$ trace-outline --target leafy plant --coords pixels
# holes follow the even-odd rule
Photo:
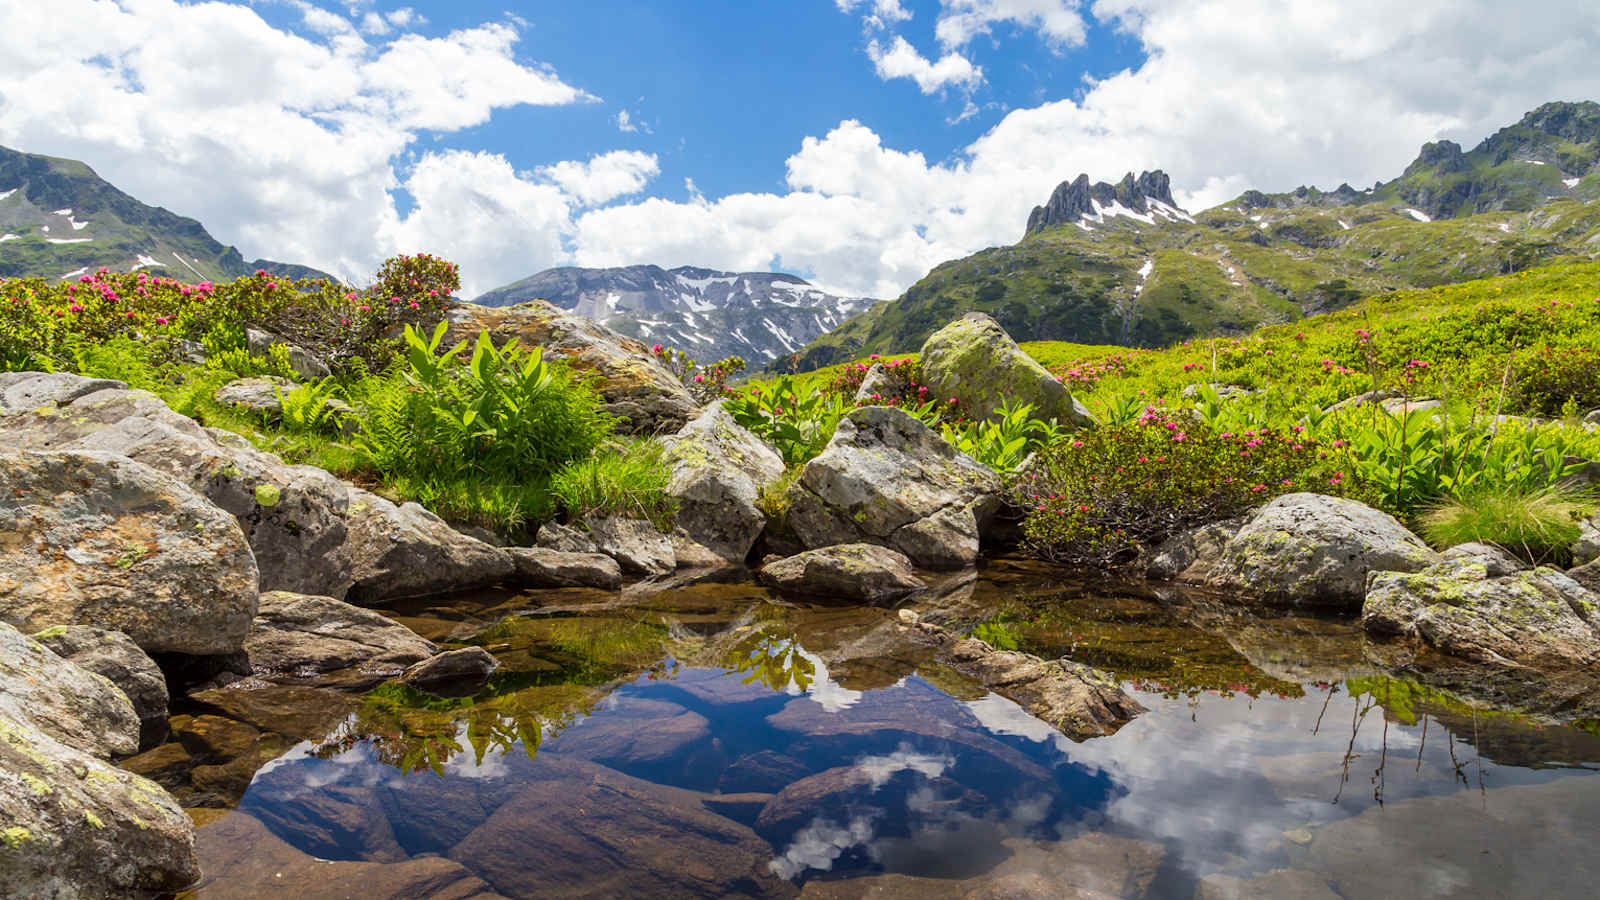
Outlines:
[[[670,531],[676,510],[669,494],[670,469],[663,461],[664,447],[656,440],[643,440],[635,442],[603,445],[587,458],[573,462],[554,475],[551,484],[551,494],[570,515],[580,518],[591,516],[617,516],[648,519],[662,532]]]
[[[1498,546],[1533,564],[1551,563],[1564,565],[1570,562],[1571,547],[1580,535],[1579,520],[1592,503],[1592,495],[1568,485],[1548,485],[1536,488],[1504,486],[1473,492],[1447,500],[1430,509],[1420,518],[1424,534],[1435,546],[1446,547],[1469,542],[1480,542]]]
[[[843,395],[824,390],[814,384],[801,382],[793,376],[781,376],[763,388],[758,388],[729,398],[724,407],[738,423],[772,444],[790,467],[801,465],[821,453],[832,436],[840,420],[850,410],[850,403]]]
[[[318,382],[294,387],[286,394],[280,386],[274,383],[274,389],[281,409],[280,422],[284,429],[292,433],[306,433],[337,430],[346,414],[347,406],[337,399],[338,385],[332,377],[327,377]]]
[[[712,364],[702,366],[681,349],[655,344],[652,348],[652,355],[664,364],[680,381],[699,404],[703,405],[723,396],[727,391],[726,382],[745,370],[746,362],[742,357],[732,356]]]
[[[961,426],[946,423],[941,429],[944,437],[958,450],[998,472],[1011,472],[1021,465],[1034,450],[1061,438],[1064,434],[1054,420],[1047,422],[1031,417],[1035,407],[1031,404],[1017,404],[1007,399],[997,412],[998,416],[979,422],[968,422]]]

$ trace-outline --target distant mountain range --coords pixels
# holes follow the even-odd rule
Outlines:
[[[236,249],[217,242],[197,221],[142,203],[100,178],[90,167],[78,161],[23,153],[0,147],[0,277],[69,278],[102,266],[121,272],[140,270],[191,282],[231,279],[262,269],[293,278],[333,277],[308,267],[265,260],[246,261]]]
[[[1600,103],[1547,103],[1467,151],[1447,140],[1428,144],[1397,179],[1362,190],[1344,184],[1329,192],[1307,187],[1278,195],[1251,190],[1232,201],[1192,216],[1176,207],[1165,174],[1159,171],[1094,185],[1083,175],[1058,187],[1045,204],[1032,210],[1020,242],[942,264],[894,300],[873,307],[769,368],[806,370],[876,352],[914,351],[934,329],[969,310],[987,311],[1020,340],[1047,339],[1156,347],[1195,336],[1242,333],[1254,327],[1333,309],[1370,294],[1500,274],[1557,258],[1590,259],[1600,251]]]
[[[553,268],[480,296],[473,302],[489,306],[507,306],[538,298],[595,320],[646,343],[676,346],[702,362],[738,356],[754,367],[801,349],[809,342],[880,301],[867,298],[837,296],[818,289],[800,277],[776,273],[732,273],[687,266],[667,270],[653,264],[613,268]]]

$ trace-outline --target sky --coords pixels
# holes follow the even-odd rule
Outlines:
[[[460,262],[467,298],[553,266],[680,265],[793,272],[839,293],[893,298],[941,262],[1019,239],[1029,210],[1081,171],[1098,181],[1160,167],[1185,208],[1201,210],[1248,190],[1367,184],[1397,176],[1425,141],[1448,137],[1469,146],[1543,102],[1600,98],[1600,5],[1591,0],[1005,0],[592,0],[577,2],[318,0],[183,2],[167,0],[0,0],[0,146],[81,160],[137,199],[193,217],[245,255],[315,266],[360,283],[393,253],[432,252]]]

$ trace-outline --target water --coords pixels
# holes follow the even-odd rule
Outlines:
[[[1588,897],[1600,868],[1591,845],[1600,828],[1600,736],[1466,703],[1456,695],[1387,673],[1350,621],[1249,616],[1136,586],[1075,586],[1029,566],[996,564],[980,579],[912,604],[949,627],[1044,655],[1067,655],[1113,672],[1148,711],[1108,737],[1075,744],[1013,703],[939,664],[928,649],[908,640],[892,610],[786,604],[749,585],[705,584],[623,598],[581,591],[413,604],[392,614],[429,638],[486,645],[504,664],[483,698],[448,702],[386,688],[354,704],[297,689],[289,727],[254,713],[243,797],[228,797],[212,764],[168,779],[187,802],[238,802],[237,812],[208,814],[197,845],[207,878],[194,897],[917,897]],[[326,716],[307,715],[317,695],[331,698]]]

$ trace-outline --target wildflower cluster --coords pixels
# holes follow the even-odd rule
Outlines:
[[[744,371],[747,363],[741,357],[733,356],[709,365],[700,365],[683,350],[656,343],[651,348],[652,356],[662,363],[681,381],[698,403],[704,404],[732,392],[727,386],[728,380]]]
[[[1124,378],[1137,373],[1134,357],[1144,351],[1135,350],[1094,359],[1078,360],[1053,366],[1049,370],[1064,384],[1073,389],[1091,389],[1106,377]]]
[[[1039,461],[1019,477],[1014,502],[1025,511],[1024,533],[1031,548],[1049,560],[1111,568],[1138,561],[1141,547],[1151,547],[1186,528],[1234,516],[1277,495],[1305,489],[1338,494],[1341,486],[1329,483],[1318,448],[1293,428],[1261,428],[1240,432],[1216,431],[1195,419],[1152,406],[1133,422],[1078,433],[1040,453]]]

